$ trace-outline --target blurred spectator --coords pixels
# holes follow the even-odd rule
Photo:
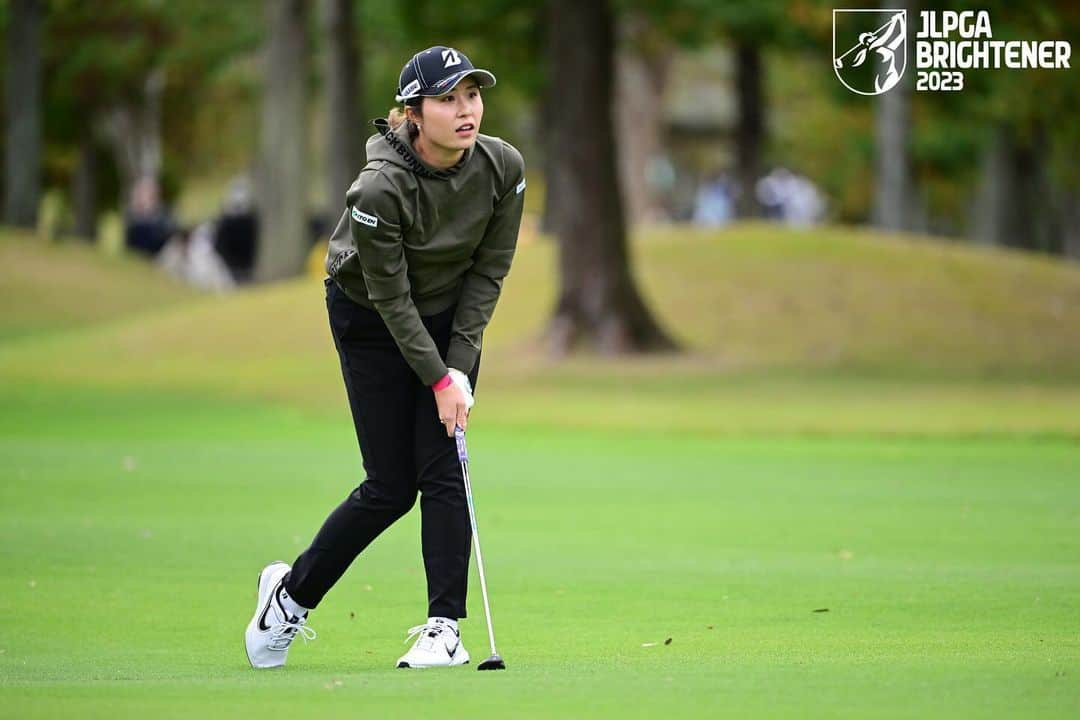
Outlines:
[[[675,192],[677,181],[677,172],[675,166],[669,157],[664,154],[658,154],[650,158],[645,167],[645,182],[649,197],[644,219],[649,222],[665,222],[671,220],[671,211],[668,200]]]
[[[696,194],[693,218],[693,222],[697,224],[712,227],[719,227],[730,223],[734,216],[734,195],[731,183],[726,180],[723,175],[717,174],[700,185]]]
[[[788,194],[784,204],[784,220],[789,226],[804,227],[819,223],[824,219],[825,205],[823,197],[813,182],[801,175],[794,175],[791,181]]]
[[[326,240],[334,229],[334,223],[336,218],[324,212],[319,212],[310,214],[307,219],[308,236],[309,246],[313,247],[323,240]]]
[[[237,283],[246,283],[252,281],[258,242],[258,217],[255,210],[250,182],[244,177],[238,177],[229,182],[221,214],[214,225],[213,234],[213,247],[226,265]]]
[[[232,289],[235,285],[231,272],[214,248],[211,223],[202,223],[189,233],[182,231],[175,234],[164,247],[157,257],[157,263],[169,274],[183,281],[202,289],[220,292]]]
[[[766,219],[779,220],[783,218],[783,208],[785,199],[789,189],[790,172],[783,168],[777,168],[758,180],[755,190],[759,202],[762,208],[763,215]]]
[[[823,219],[825,208],[824,199],[812,181],[785,168],[781,167],[775,169],[758,181],[756,188],[757,196],[766,218],[778,220],[790,226],[803,227],[818,223]]]
[[[158,254],[175,231],[175,224],[161,200],[157,180],[151,176],[143,176],[135,184],[132,190],[129,207],[125,215],[125,244],[128,249],[152,257]]]

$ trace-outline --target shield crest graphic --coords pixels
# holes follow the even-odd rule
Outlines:
[[[900,82],[906,68],[907,50],[907,12],[902,9],[833,9],[833,71],[842,84],[854,93],[869,96],[883,94]]]

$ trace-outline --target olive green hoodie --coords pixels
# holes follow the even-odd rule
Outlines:
[[[431,385],[446,375],[449,366],[469,374],[478,360],[483,332],[490,320],[514,254],[522,212],[525,183],[523,158],[515,148],[498,138],[479,134],[476,142],[453,168],[441,170],[425,164],[414,152],[403,125],[394,131],[382,120],[376,120],[377,133],[366,142],[367,163],[346,194],[346,208],[330,240],[325,271],[352,301],[379,312],[404,356],[424,384]],[[437,313],[456,305],[449,349],[444,362],[420,317]]]

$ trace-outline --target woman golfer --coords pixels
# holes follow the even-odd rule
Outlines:
[[[260,572],[257,609],[245,633],[246,652],[253,668],[283,666],[296,633],[315,638],[306,618],[364,548],[413,506],[419,492],[422,522],[422,549],[428,588],[427,621],[408,632],[418,638],[397,667],[455,666],[468,662],[470,656],[460,642],[458,620],[465,617],[471,534],[462,473],[453,436],[455,426],[466,427],[478,370],[482,338],[511,265],[523,207],[524,163],[519,151],[501,139],[479,134],[484,108],[480,90],[497,82],[491,72],[477,68],[458,50],[437,45],[414,55],[401,71],[396,99],[405,104],[404,115],[395,107],[366,144],[367,163],[347,193],[345,210],[330,240],[325,285],[330,328],[338,353],[367,478],[330,514],[308,548],[290,566],[278,561]]]

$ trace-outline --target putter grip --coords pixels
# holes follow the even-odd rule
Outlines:
[[[458,455],[460,462],[468,462],[468,456],[466,447],[464,430],[460,427],[455,427],[455,437]]]

